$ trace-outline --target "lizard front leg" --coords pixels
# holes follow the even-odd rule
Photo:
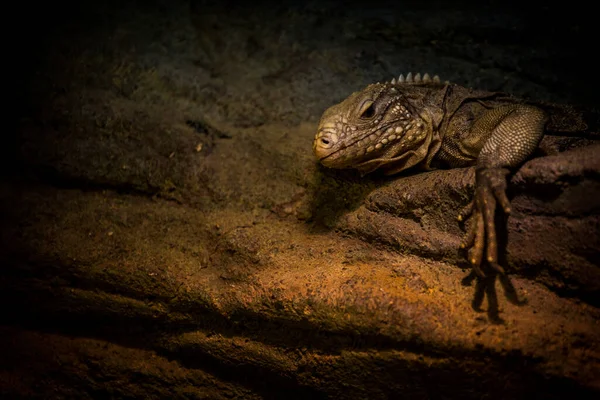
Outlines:
[[[498,203],[505,213],[510,213],[510,203],[506,195],[506,177],[510,170],[516,168],[531,155],[541,140],[548,117],[545,112],[535,107],[526,105],[510,105],[487,111],[474,122],[465,144],[466,147],[472,147],[474,139],[484,140],[483,146],[477,157],[475,195],[472,201],[458,216],[459,221],[471,217],[472,221],[469,231],[461,244],[461,248],[469,248],[468,258],[475,272],[481,277],[485,275],[481,267],[485,254],[485,260],[492,269],[500,273],[504,273],[503,268],[499,265],[495,222],[495,214]]]

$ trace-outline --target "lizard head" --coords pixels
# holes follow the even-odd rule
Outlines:
[[[426,157],[429,144],[431,140],[432,124],[428,119],[422,104],[419,100],[423,97],[416,85],[389,83],[373,83],[360,91],[354,93],[340,103],[333,106],[326,110],[321,118],[313,144],[314,154],[324,166],[331,168],[355,168],[365,174],[383,166],[392,167],[394,173],[414,165]]]

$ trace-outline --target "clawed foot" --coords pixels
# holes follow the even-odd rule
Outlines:
[[[477,275],[482,278],[486,276],[481,267],[484,254],[486,263],[494,270],[503,275],[505,270],[498,264],[498,248],[495,223],[495,211],[498,203],[506,215],[510,213],[510,203],[506,195],[506,175],[510,172],[506,169],[496,168],[485,168],[476,171],[476,186],[474,199],[461,211],[458,217],[458,221],[464,221],[469,218],[473,218],[468,232],[460,246],[463,250],[469,248],[468,257],[470,264]]]

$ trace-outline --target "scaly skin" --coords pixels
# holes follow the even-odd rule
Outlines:
[[[426,169],[476,166],[475,196],[469,205],[459,214],[458,219],[474,218],[460,248],[469,248],[468,257],[475,272],[481,277],[485,277],[482,261],[494,270],[503,274],[504,270],[498,263],[496,232],[494,217],[498,203],[506,213],[510,213],[510,203],[505,194],[507,174],[526,160],[538,145],[543,135],[548,116],[543,110],[501,93],[478,91],[447,83],[441,83],[437,77],[407,75],[391,82],[373,84],[351,95],[342,102],[327,109],[321,118],[313,146],[314,153],[324,166],[332,168],[356,168],[364,175],[378,169],[391,176],[413,166]]]

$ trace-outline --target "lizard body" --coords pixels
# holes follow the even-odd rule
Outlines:
[[[549,117],[547,112],[520,99],[501,93],[481,91],[441,82],[437,76],[430,78],[428,74],[411,76],[410,72],[406,78],[402,76],[389,82],[372,84],[326,110],[321,119],[313,144],[313,151],[323,165],[332,168],[356,168],[363,175],[379,169],[389,176],[411,168],[431,169],[476,166],[475,196],[459,215],[458,219],[473,218],[469,231],[461,244],[461,248],[469,248],[468,257],[475,273],[482,277],[486,275],[481,267],[483,261],[496,272],[505,273],[498,263],[496,232],[494,217],[498,203],[506,214],[510,212],[510,204],[505,193],[507,174],[521,164],[534,152],[543,136]]]

